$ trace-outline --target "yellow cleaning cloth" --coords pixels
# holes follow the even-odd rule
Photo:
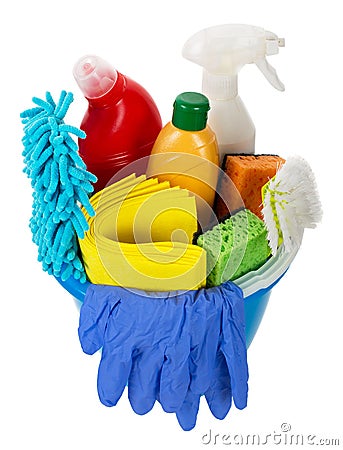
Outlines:
[[[174,290],[197,289],[206,285],[206,258],[205,251],[197,246],[190,244],[197,229],[196,200],[187,190],[176,187],[171,188],[168,182],[159,183],[157,178],[147,180],[144,174],[138,178],[133,174],[95,194],[90,201],[96,211],[96,216],[92,218],[84,212],[89,224],[89,229],[84,238],[79,241],[87,276],[94,284],[104,284],[117,285],[145,290]]]

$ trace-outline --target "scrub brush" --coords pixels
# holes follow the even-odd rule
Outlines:
[[[24,147],[23,153],[25,166],[24,171],[31,180],[31,184],[34,190],[33,195],[33,208],[30,226],[34,241],[38,247],[38,260],[42,262],[43,270],[65,281],[71,276],[83,282],[87,281],[83,265],[78,255],[78,246],[76,236],[82,238],[89,225],[80,208],[82,204],[89,215],[93,217],[95,213],[87,195],[93,191],[92,182],[96,182],[96,177],[86,170],[86,166],[78,154],[78,146],[72,138],[71,134],[84,139],[86,134],[78,128],[65,124],[63,120],[70,105],[73,100],[73,94],[62,91],[58,104],[55,103],[50,93],[46,93],[46,100],[34,97],[33,102],[38,106],[23,112],[21,116],[24,127],[24,136],[22,140]]]
[[[262,213],[268,232],[268,238],[273,256],[276,252],[278,247],[282,244],[286,253],[300,247],[305,228],[315,228],[322,218],[322,209],[314,175],[308,163],[304,159],[299,156],[294,156],[287,159],[285,163],[279,169],[276,174],[262,189],[262,196],[263,204]]]

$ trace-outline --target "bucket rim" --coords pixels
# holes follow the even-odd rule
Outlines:
[[[243,290],[244,299],[263,289],[271,289],[287,270],[297,254],[299,247],[294,247],[291,252],[286,252],[283,245],[281,245],[276,254],[268,259],[259,269],[252,271],[233,281],[238,286]],[[83,302],[87,289],[92,283],[88,281],[82,283],[72,277],[64,281],[59,277],[55,277],[62,287],[66,290],[78,300]]]
[[[286,252],[284,246],[281,245],[274,256],[270,257],[259,269],[250,272],[233,281],[242,289],[245,298],[263,289],[272,288],[287,270],[297,254],[299,247],[295,246],[290,252]]]

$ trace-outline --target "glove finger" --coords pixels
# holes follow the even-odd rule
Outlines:
[[[176,411],[177,419],[181,427],[184,431],[188,431],[194,428],[196,424],[197,416],[199,409],[200,399],[200,395],[193,394],[191,391],[188,391],[185,400],[180,409]]]
[[[214,301],[206,301],[205,298],[197,299],[192,317],[190,362],[189,363],[191,378],[191,389],[193,393],[202,394],[207,390],[211,381],[217,352],[220,329],[220,309],[216,308]]]
[[[171,309],[173,321],[170,321],[170,328],[166,330],[166,344],[164,347],[164,362],[161,370],[159,400],[163,409],[167,412],[176,412],[182,405],[185,399],[189,385],[190,380],[189,367],[189,359],[191,340],[191,320],[193,305],[193,297],[188,294],[184,296],[179,296],[175,302],[168,302],[167,304]]]
[[[202,394],[209,388],[213,375],[218,347],[218,333],[208,330],[201,345],[191,350],[190,359],[191,387],[193,393]]]
[[[176,412],[182,405],[186,396],[190,381],[189,366],[189,357],[190,349],[189,342],[181,342],[175,347],[166,349],[164,357],[164,361],[161,372],[160,383],[160,393],[159,400],[163,408],[167,412]]]
[[[242,409],[246,407],[247,403],[248,383],[248,373],[247,356],[244,323],[244,307],[243,302],[233,306],[224,303],[223,307],[222,332],[222,340],[220,347],[225,357],[230,376],[231,382],[232,394],[235,405],[238,409]]]
[[[111,291],[105,287],[102,286],[101,295],[98,294],[99,286],[94,285],[90,285],[87,290],[84,302],[81,307],[80,312],[79,327],[78,332],[81,345],[84,352],[88,354],[93,354],[101,348],[104,344],[104,336],[110,314],[115,315],[118,309],[119,301]]]
[[[128,396],[132,409],[138,414],[143,415],[150,411],[153,407],[159,391],[161,369],[164,359],[163,353],[154,351],[150,346],[146,349],[133,356],[133,362],[128,382]]]
[[[124,356],[122,352],[109,352],[104,348],[103,354],[99,365],[97,385],[98,387],[98,393],[100,401],[106,406],[115,406],[121,397],[127,383],[132,364],[131,358],[131,354]]]
[[[232,398],[231,381],[225,358],[222,352],[218,351],[215,364],[215,369],[213,374],[213,378],[208,389],[204,394],[210,410],[215,417],[221,420],[225,418],[231,408]]]

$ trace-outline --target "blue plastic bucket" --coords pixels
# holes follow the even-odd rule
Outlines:
[[[259,327],[268,304],[272,289],[284,275],[296,255],[298,249],[294,249],[292,253],[285,253],[281,246],[276,255],[270,258],[260,269],[250,272],[236,280],[235,283],[242,289],[244,296],[245,317],[246,327],[246,339],[247,347],[249,347]],[[80,305],[83,301],[90,282],[83,283],[71,277],[67,281],[63,281],[59,278],[56,278],[59,283],[77,300]]]
[[[262,267],[255,271],[250,272],[236,280],[235,283],[242,289],[244,296],[245,317],[246,327],[246,339],[247,347],[249,347],[259,327],[266,309],[271,294],[272,288],[276,285],[286,272],[297,253],[298,248],[294,248],[291,253],[285,253],[282,245],[275,256],[271,257]]]

